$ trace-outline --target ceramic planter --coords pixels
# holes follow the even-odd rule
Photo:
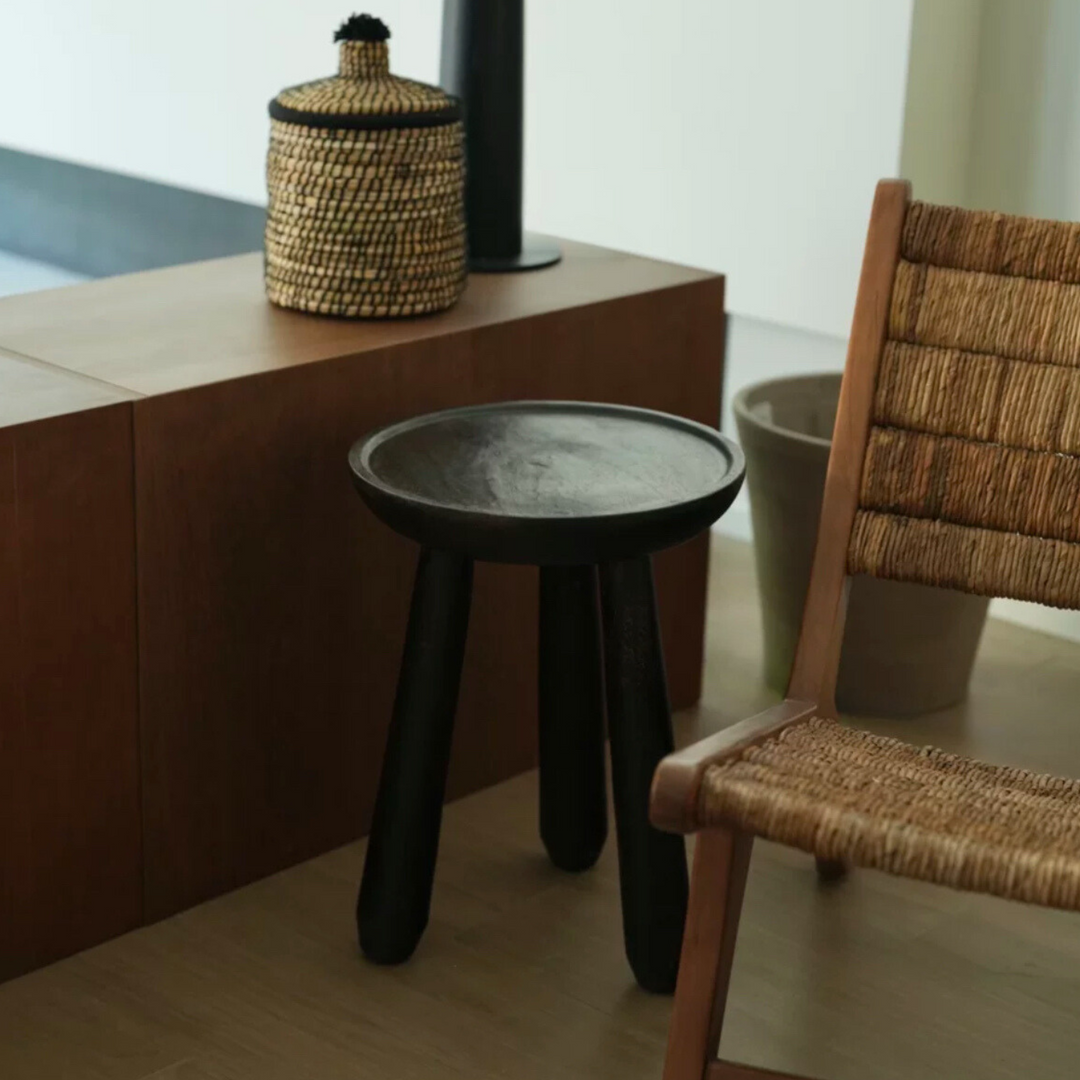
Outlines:
[[[839,373],[783,378],[743,389],[733,403],[739,438],[745,453],[765,640],[765,679],[780,692],[786,688],[801,620],[817,532],[840,383]],[[860,576],[853,579],[837,689],[837,704],[842,711],[858,715],[897,716],[924,713],[953,705],[965,697],[989,600],[957,592]]]

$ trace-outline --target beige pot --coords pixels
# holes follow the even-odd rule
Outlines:
[[[840,383],[839,373],[777,379],[742,390],[732,404],[746,461],[759,589],[763,611],[766,682],[782,692],[786,689],[801,620],[815,544]],[[947,590],[857,576],[852,583],[837,690],[837,704],[842,711],[858,715],[898,716],[924,713],[952,705],[965,697],[988,606],[988,599]]]

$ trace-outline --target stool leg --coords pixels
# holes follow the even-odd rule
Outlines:
[[[471,598],[472,561],[455,554],[424,548],[419,557],[402,661],[357,908],[360,944],[367,958],[379,963],[401,963],[414,952],[428,920],[453,727]]]
[[[650,558],[644,557],[600,566],[609,731],[618,846],[625,946],[631,967],[642,988],[659,993],[671,993],[675,986],[688,897],[688,878],[683,837],[657,831],[647,819],[652,776],[660,759],[674,749],[672,729]]]
[[[593,566],[540,568],[539,680],[540,833],[553,864],[564,870],[581,871],[594,865],[602,850],[607,832],[606,811],[602,677],[596,572]]]

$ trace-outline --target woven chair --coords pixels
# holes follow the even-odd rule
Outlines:
[[[787,701],[663,760],[654,779],[651,814],[654,825],[674,832],[699,832],[664,1080],[744,1080],[782,1075],[717,1059],[737,930],[753,836],[784,843],[815,855],[822,875],[840,876],[848,866],[868,867],[923,881],[1059,908],[1080,910],[1080,782],[977,761],[855,730],[837,723],[834,697],[849,575],[857,573],[1080,609],[1080,225],[911,203],[908,184],[883,180],[874,199],[834,435],[812,573]]]

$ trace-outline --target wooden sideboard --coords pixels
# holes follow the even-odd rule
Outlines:
[[[407,611],[415,548],[377,523],[353,492],[345,458],[352,441],[376,425],[424,411],[473,402],[529,397],[601,400],[653,407],[717,425],[723,356],[723,279],[706,273],[567,242],[560,266],[533,274],[474,276],[460,305],[443,315],[410,321],[362,323],[308,317],[271,308],[262,295],[261,256],[252,254],[0,300],[0,977],[12,976],[364,835],[370,817]],[[452,798],[525,770],[535,763],[536,570],[482,565],[477,576],[450,782]],[[672,699],[677,708],[695,702],[700,688],[708,549],[704,537],[657,559],[657,580]]]

